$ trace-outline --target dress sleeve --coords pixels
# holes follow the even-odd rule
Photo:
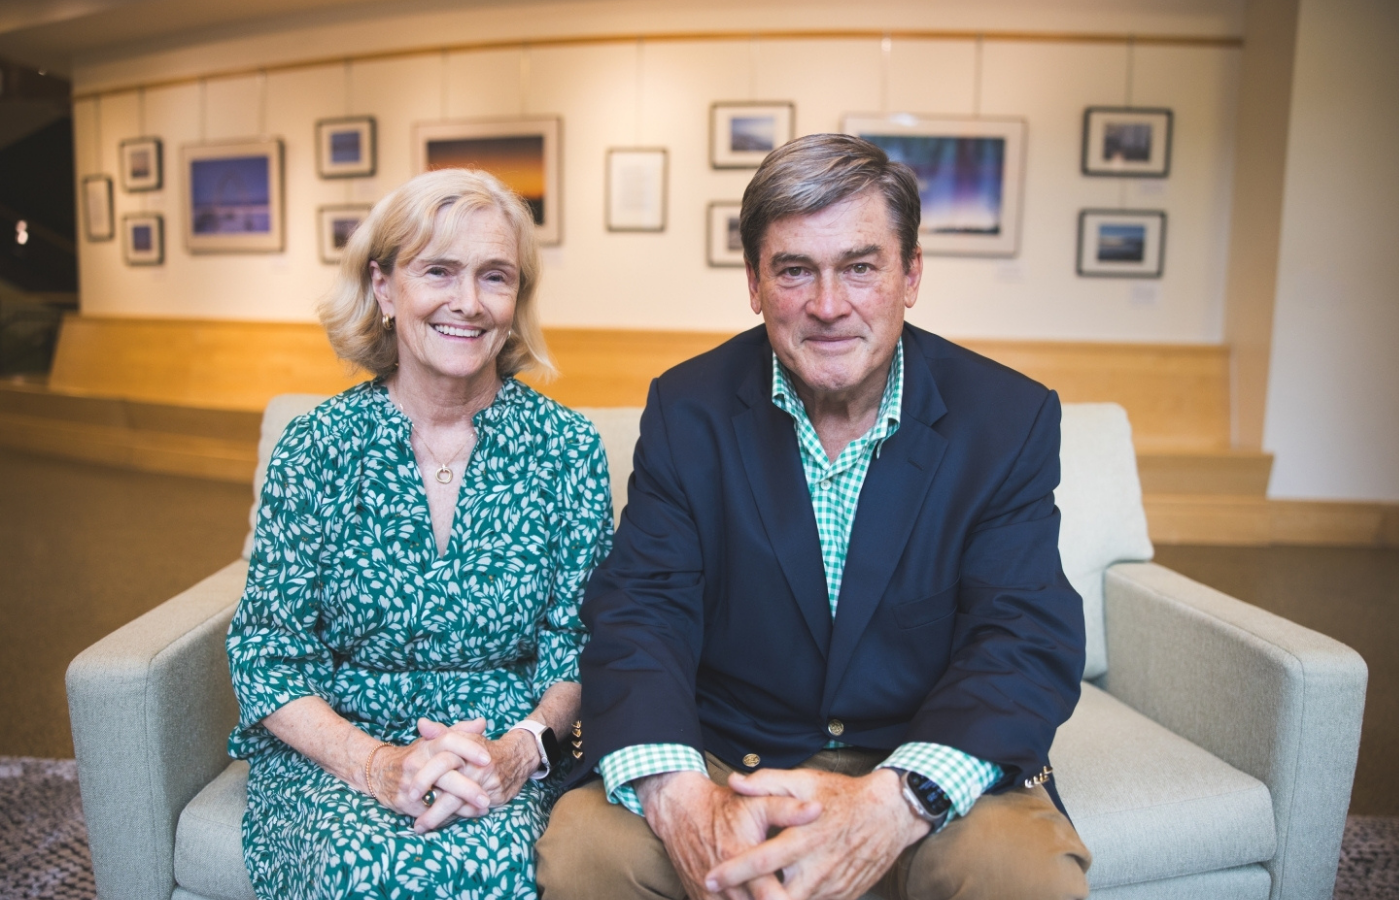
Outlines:
[[[557,499],[559,524],[552,549],[555,575],[545,613],[540,625],[537,644],[537,662],[531,681],[538,696],[557,681],[575,681],[579,679],[578,656],[587,640],[587,635],[579,614],[583,593],[590,574],[611,550],[613,529],[612,502],[606,456],[602,442],[595,428],[589,423],[578,431],[579,439],[568,442]]]
[[[227,643],[232,682],[240,707],[240,721],[231,738],[230,752],[241,756],[248,743],[265,734],[259,724],[263,718],[293,700],[312,694],[329,698],[333,675],[332,653],[318,635],[322,591],[321,564],[326,510],[325,487],[333,478],[326,448],[335,442],[319,439],[310,417],[301,417],[288,426],[272,455],[261,497],[246,588],[231,622]]]

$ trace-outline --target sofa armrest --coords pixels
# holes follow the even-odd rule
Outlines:
[[[169,900],[175,886],[172,863],[178,814],[194,795],[228,765],[226,743],[238,715],[225,652],[226,631],[245,584],[247,564],[239,560],[100,640],[77,656],[67,670],[66,683],[82,800],[99,897],[126,900]]]
[[[1275,814],[1278,853],[1269,864],[1273,900],[1324,900],[1331,897],[1357,756],[1367,673],[1362,657],[1342,643],[1150,563],[1124,563],[1109,568],[1105,585],[1105,619],[1109,668],[1102,685],[1112,695],[1268,786]]]

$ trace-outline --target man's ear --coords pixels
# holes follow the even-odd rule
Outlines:
[[[904,304],[906,308],[913,308],[917,300],[919,288],[921,283],[923,263],[922,247],[916,244],[913,255],[905,272],[905,291]]]
[[[762,307],[759,292],[759,276],[756,270],[746,258],[745,263],[745,271],[750,297],[750,303],[752,311],[756,314],[762,315]]]

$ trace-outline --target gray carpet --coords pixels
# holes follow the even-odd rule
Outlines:
[[[96,895],[79,796],[75,761],[0,756],[0,900],[91,900]],[[1380,816],[1348,816],[1334,900],[1394,900],[1397,894],[1397,818]]]

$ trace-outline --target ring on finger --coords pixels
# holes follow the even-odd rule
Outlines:
[[[432,807],[437,798],[436,790],[430,789],[422,798],[422,803],[427,807]]]

